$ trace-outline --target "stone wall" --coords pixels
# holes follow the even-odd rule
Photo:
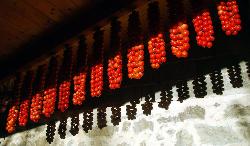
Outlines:
[[[126,113],[126,105],[121,106],[122,120],[118,126],[113,126],[110,120],[111,110],[107,107],[107,127],[100,130],[97,126],[96,110],[94,110],[94,122],[93,129],[87,133],[84,132],[81,127],[83,116],[84,115],[80,114],[80,129],[78,134],[74,136],[69,132],[70,126],[70,117],[67,121],[67,125],[66,138],[61,140],[56,130],[55,138],[51,145],[80,146],[250,146],[250,84],[248,76],[247,77],[245,62],[241,63],[241,64],[244,87],[238,89],[232,88],[228,76],[226,69],[222,70],[225,89],[223,96],[212,94],[211,83],[209,76],[206,76],[207,88],[208,95],[204,98],[198,99],[194,97],[191,80],[188,83],[190,94],[190,98],[180,103],[177,99],[176,87],[173,87],[174,97],[172,102],[168,110],[163,109],[158,107],[159,97],[159,92],[156,93],[156,101],[153,105],[153,109],[151,115],[147,116],[142,113],[141,104],[136,105],[138,110],[135,120],[128,120]],[[15,134],[4,139],[0,139],[0,145],[19,146],[32,146],[49,145],[46,140],[46,125],[24,132]],[[59,123],[58,121],[56,124],[56,129],[58,129]],[[144,99],[142,99],[140,103],[145,103]]]

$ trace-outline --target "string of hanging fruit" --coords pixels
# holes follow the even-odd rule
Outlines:
[[[54,113],[55,106],[56,102],[57,90],[56,91],[57,86],[58,68],[58,64],[57,59],[56,57],[52,57],[49,64],[48,71],[46,77],[45,89],[43,95],[44,93],[43,104],[43,108],[42,112],[44,116],[48,118],[49,117]]]
[[[154,69],[158,69],[162,63],[164,63],[167,61],[166,56],[166,51],[164,38],[162,33],[160,33],[160,26],[159,9],[158,2],[153,2],[149,4],[148,11],[148,23],[149,21],[148,27],[150,35],[152,36],[148,42],[148,50],[150,57],[150,63],[152,68]]]
[[[222,1],[218,2],[217,7],[219,17],[221,21],[222,29],[226,34],[227,35],[237,35],[238,33],[241,29],[241,21],[238,7],[237,2],[236,0],[230,0],[226,1]]]
[[[86,53],[87,48],[85,42],[85,38],[81,37],[79,43],[79,45],[77,53],[77,60],[75,68],[75,74],[73,78],[74,85],[74,89],[73,98],[72,100],[74,105],[82,105],[83,102],[86,98],[86,87],[87,69],[87,51]]]
[[[58,105],[58,109],[62,112],[64,112],[69,107],[69,103],[70,99],[69,100],[70,95],[71,79],[73,61],[72,57],[73,58],[72,50],[71,46],[66,45],[63,56],[63,63],[60,70],[60,80],[58,97],[59,97]]]
[[[127,62],[128,73],[128,77],[131,79],[141,79],[144,74],[144,46],[142,42],[141,31],[141,26],[139,18],[139,14],[138,11],[133,11],[130,15],[128,21],[128,35],[130,39],[129,42],[130,43],[129,47],[127,51],[127,56],[128,64]]]
[[[121,45],[119,33],[121,28],[120,27],[120,22],[116,19],[115,19],[111,22],[110,45],[110,52],[115,52],[114,55],[110,55],[110,56],[108,59],[108,67],[107,71],[109,84],[109,88],[111,89],[115,89],[120,88],[122,80],[122,55],[121,48],[120,43]]]
[[[5,128],[8,133],[12,133],[14,132],[16,128],[16,124],[18,119],[19,105],[21,92],[22,82],[22,78],[21,74],[18,74],[16,77],[14,84],[13,91],[13,96],[15,100],[12,100],[12,102],[9,109],[6,123],[6,128]]]
[[[93,46],[93,56],[92,60],[93,64],[91,67],[91,77],[90,86],[91,97],[97,97],[101,96],[103,89],[103,52],[103,31],[99,29],[94,33],[94,41],[95,39]]]
[[[38,67],[37,72],[36,78],[33,85],[34,88],[33,93],[31,104],[30,113],[30,120],[34,122],[38,122],[41,116],[42,112],[43,95],[43,91],[45,82],[45,77],[46,73],[45,68],[46,66],[44,65],[42,65]]]
[[[28,121],[29,115],[28,115],[29,113],[30,101],[32,94],[32,84],[34,79],[34,75],[32,71],[28,71],[26,75],[25,76],[22,92],[22,97],[20,105],[20,109],[18,118],[19,126],[26,126],[26,125]]]

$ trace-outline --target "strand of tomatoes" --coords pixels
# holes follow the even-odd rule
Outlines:
[[[56,102],[57,91],[56,89],[57,85],[58,71],[58,64],[57,59],[56,57],[52,57],[50,61],[46,78],[46,85],[45,89],[43,93],[44,97],[43,98],[43,107],[42,112],[44,116],[48,118],[49,117],[54,113],[55,106]]]
[[[32,72],[29,72],[26,74],[26,78],[24,82],[24,88],[22,89],[24,93],[23,94],[22,96],[24,99],[23,98],[20,104],[20,109],[18,118],[19,126],[26,126],[27,122],[28,122],[30,101],[30,99],[32,92],[32,85],[34,78],[33,74]]]
[[[237,35],[240,30],[242,29],[241,25],[241,21],[239,11],[238,5],[236,0],[230,0],[226,1],[222,1],[218,2],[217,8],[219,17],[221,21],[222,26],[222,30],[227,34],[225,35]]]
[[[61,76],[64,76],[63,80],[59,85],[59,92],[58,96],[59,98],[58,105],[58,109],[62,112],[64,112],[67,108],[68,110],[69,104],[70,91],[71,85],[71,77],[72,71],[73,59],[72,49],[70,48],[66,48],[64,54],[64,63],[66,63],[61,66],[65,69],[60,70],[64,72],[62,72],[61,71]],[[66,71],[66,73],[65,73],[64,71]],[[64,75],[63,75],[64,73],[66,74]]]
[[[57,93],[56,92],[56,85],[55,85],[50,88],[45,89],[44,92],[43,103],[43,107],[42,112],[44,116],[48,118],[51,117],[51,116],[54,112],[56,100]]]
[[[128,55],[127,53],[128,62],[127,66],[128,70],[128,77],[131,79],[138,79],[142,78],[142,77],[144,74],[144,45],[140,44],[142,45],[137,45],[128,49]]]
[[[213,42],[215,38],[214,37],[214,32],[213,28],[212,21],[210,14],[211,13],[207,10],[204,10],[204,11],[194,17],[192,21],[195,29],[196,35],[197,33],[196,40],[198,45],[205,48],[205,47],[210,48],[213,46]]]
[[[167,59],[166,58],[165,42],[163,38],[163,34],[159,33],[156,37],[152,37],[148,43],[148,50],[150,55],[150,59],[151,67],[154,69],[158,69],[162,63],[165,63]]]
[[[85,98],[86,92],[86,81],[87,73],[84,71],[82,72],[77,75],[73,77],[74,85],[73,103],[75,105],[82,105],[82,104],[86,97]]]
[[[14,102],[12,106],[11,104],[10,110],[9,108],[7,119],[6,128],[5,128],[8,133],[13,133],[15,131],[16,123],[18,119],[18,112],[19,114],[18,110],[19,110],[18,102],[15,102],[15,104]]]
[[[6,126],[5,128],[8,133],[12,133],[14,132],[16,128],[16,124],[18,119],[19,108],[19,104],[20,98],[19,98],[21,94],[20,93],[22,85],[21,76],[18,76],[15,81],[14,90],[14,96],[16,96],[16,98],[12,103],[9,110],[8,111],[7,119],[6,122]]]
[[[188,56],[188,51],[190,47],[189,40],[189,32],[187,23],[184,20],[183,22],[179,22],[178,24],[171,27],[170,30],[171,48],[173,56],[174,55],[178,58],[187,58]]]
[[[103,88],[103,64],[101,63],[99,63],[91,67],[91,79],[90,83],[91,87],[90,86],[91,90],[91,97],[97,97],[101,96]]]
[[[87,51],[86,38],[83,36],[81,36],[79,40],[79,43],[77,53],[77,59],[76,57],[77,62],[75,64],[74,72],[75,74],[73,78],[74,89],[73,98],[72,100],[74,105],[82,105],[83,102],[86,98],[86,84],[87,72],[88,66],[87,68],[88,61],[87,63],[88,59]]]
[[[121,51],[119,50],[114,57],[110,57],[108,61],[108,67],[107,72],[108,72],[109,88],[112,89],[116,89],[120,88],[122,80],[122,58]]]
[[[115,52],[114,55],[110,56],[108,59],[108,66],[107,71],[109,86],[110,89],[117,89],[121,87],[122,77],[122,58],[121,41],[120,34],[121,28],[120,21],[116,19],[115,18],[112,22],[111,20],[110,37],[110,47],[112,51],[110,52]]]
[[[104,40],[103,35],[103,31],[99,29],[94,33],[93,37],[94,39],[95,40],[93,44],[94,52],[93,57],[95,62],[93,64],[90,69],[90,93],[91,97],[100,97],[102,93],[104,84],[103,79],[104,70],[103,67],[103,59],[104,55],[103,40]]]
[[[40,66],[38,69],[37,78],[35,86],[37,86],[32,97],[30,111],[30,120],[34,122],[38,122],[41,117],[42,112],[43,100],[43,90],[44,88],[46,75],[45,66]]]

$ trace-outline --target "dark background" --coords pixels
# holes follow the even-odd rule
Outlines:
[[[46,123],[51,120],[57,120],[66,116],[70,116],[72,112],[77,113],[81,112],[87,109],[116,105],[121,105],[132,99],[140,98],[150,93],[161,90],[167,85],[171,85],[181,80],[188,80],[194,78],[195,76],[209,73],[216,69],[220,69],[237,63],[243,60],[248,60],[250,57],[250,47],[249,43],[250,33],[249,1],[242,0],[238,1],[242,22],[243,28],[238,36],[230,37],[226,36],[221,30],[220,22],[218,18],[214,1],[205,7],[209,8],[213,19],[214,28],[216,36],[215,37],[214,47],[210,49],[205,49],[197,46],[195,40],[195,33],[191,23],[191,18],[188,18],[188,23],[190,27],[191,48],[189,52],[190,56],[186,59],[178,59],[172,56],[170,52],[168,52],[168,63],[164,64],[159,70],[155,71],[152,70],[146,65],[144,77],[140,80],[136,81],[128,79],[125,73],[122,88],[114,92],[105,89],[103,96],[96,99],[88,98],[82,107],[73,107],[62,115],[59,111],[50,119],[42,119],[38,124],[30,123],[27,127],[27,129]],[[47,54],[49,55],[54,53],[53,48],[58,44],[76,35],[85,28],[93,25],[100,20],[110,16],[115,12],[125,8],[126,9],[130,9],[136,6],[130,1],[120,1],[118,2],[110,0],[111,1],[95,1],[99,4],[94,6],[86,12],[80,12],[76,15],[56,26],[56,29],[51,29],[37,38],[21,47],[22,48],[9,55],[1,60],[1,70],[0,74],[1,78],[13,73],[19,68],[42,54]],[[26,130],[26,128],[18,128],[17,131],[21,131]],[[1,123],[1,127],[4,127],[5,122]],[[168,43],[170,39],[166,38],[166,42]],[[168,32],[166,32],[165,36],[169,36]],[[166,48],[171,48],[168,44]],[[147,41],[142,42],[146,45]],[[146,53],[146,62],[148,58]]]

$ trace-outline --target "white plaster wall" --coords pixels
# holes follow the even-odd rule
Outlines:
[[[159,97],[159,92],[156,93],[156,101],[153,105],[152,115],[146,117],[142,112],[141,105],[144,101],[137,105],[137,113],[136,120],[128,120],[126,114],[126,105],[122,106],[122,120],[119,126],[113,126],[110,120],[111,110],[107,108],[107,126],[101,130],[97,127],[96,119],[96,108],[94,111],[94,121],[93,130],[86,134],[81,128],[83,114],[80,114],[80,128],[79,133],[73,137],[69,131],[70,127],[70,118],[68,118],[67,126],[66,139],[63,140],[59,138],[58,131],[56,132],[53,143],[50,145],[81,146],[250,146],[250,82],[247,76],[245,63],[243,61],[241,64],[244,83],[244,87],[237,89],[232,88],[225,68],[222,70],[225,89],[223,96],[216,95],[212,93],[210,77],[206,76],[207,87],[208,95],[203,99],[198,99],[194,97],[192,84],[190,80],[188,84],[191,97],[182,103],[176,101],[177,99],[176,87],[173,87],[174,100],[171,104],[168,110],[162,109],[158,107]],[[24,132],[15,134],[4,139],[0,139],[0,145],[21,146],[25,145],[32,146],[49,145],[46,141],[46,125]],[[58,121],[55,128],[58,129],[59,123]]]

